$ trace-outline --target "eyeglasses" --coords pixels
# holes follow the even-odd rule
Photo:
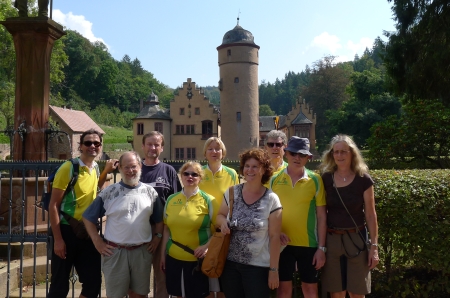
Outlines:
[[[270,149],[270,147],[274,147],[281,148],[283,145],[283,143],[273,142],[267,142],[267,145]]]
[[[130,167],[128,166],[124,167],[124,170],[127,172],[131,171],[130,170],[134,172],[135,171],[138,169],[138,166],[134,165],[136,166],[132,166]]]
[[[190,176],[194,178],[200,177],[199,176],[199,174],[194,172],[183,172],[183,176],[187,177]]]
[[[297,157],[304,158],[309,156],[309,155],[301,153],[296,153],[288,151],[291,156],[294,157],[299,156]]]
[[[347,150],[333,150],[332,154],[333,153],[335,155],[345,155],[349,153],[351,151]]]
[[[103,145],[102,144],[102,143],[97,141],[91,142],[93,141],[84,141],[82,144],[87,147],[89,147],[93,145],[97,148]]]

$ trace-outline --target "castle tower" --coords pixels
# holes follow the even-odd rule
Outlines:
[[[218,52],[218,62],[220,70],[220,78],[219,82],[220,96],[221,130],[221,138],[225,144],[227,149],[227,154],[226,159],[233,160],[237,160],[240,152],[245,149],[252,147],[258,147],[259,137],[259,103],[258,80],[258,69],[259,59],[258,52],[260,47],[254,43],[254,38],[252,33],[242,28],[238,23],[235,28],[229,31],[224,35],[222,44],[217,48]]]

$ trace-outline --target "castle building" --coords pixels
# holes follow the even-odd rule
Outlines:
[[[147,133],[154,130],[161,132],[165,138],[164,150],[159,158],[169,160],[204,160],[203,149],[204,143],[208,138],[213,136],[221,138],[227,147],[227,160],[237,160],[240,152],[248,148],[263,146],[265,136],[271,129],[280,129],[289,137],[294,135],[309,138],[311,145],[311,153],[315,153],[315,134],[316,116],[303,99],[298,99],[290,112],[286,115],[278,116],[279,121],[276,126],[273,116],[259,117],[258,67],[259,63],[259,46],[254,43],[254,38],[251,32],[247,31],[237,24],[233,29],[225,33],[221,45],[217,47],[219,71],[220,109],[212,104],[201,89],[190,78],[179,88],[171,101],[169,109],[160,108],[158,98],[153,92],[141,106],[141,110],[138,116],[133,119],[133,136],[128,137],[128,141],[139,154],[143,157],[142,144],[142,137]]]
[[[200,160],[204,158],[203,153],[203,146],[205,141],[209,138],[213,136],[220,138],[220,130],[219,109],[210,102],[201,89],[196,87],[196,84],[189,77],[178,90],[178,94],[170,102],[170,109],[165,109],[160,107],[158,98],[153,92],[143,104],[143,107],[137,117],[133,119],[133,137],[128,138],[136,152],[143,156],[142,143],[142,137],[147,133],[154,130],[163,133],[165,140],[164,149],[160,157],[161,159],[172,160]]]
[[[227,158],[234,160],[238,160],[238,154],[244,149],[258,146],[259,141],[259,99],[258,80],[259,46],[254,43],[254,38],[251,32],[244,29],[238,24],[224,35],[222,44],[217,48],[220,73],[219,87],[220,93],[220,104],[221,126],[223,133],[221,137],[227,148]]]

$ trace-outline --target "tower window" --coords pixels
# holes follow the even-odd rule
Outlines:
[[[144,133],[144,124],[142,123],[137,123],[137,135],[143,135]]]
[[[231,56],[231,49],[228,49],[227,52],[227,56]]]
[[[239,77],[235,77],[234,79],[234,83],[239,83]]]
[[[163,133],[163,123],[161,122],[155,122],[154,127],[155,129],[154,130],[159,132],[162,133]]]
[[[236,115],[236,119],[237,121],[241,121],[241,112],[237,112]]]

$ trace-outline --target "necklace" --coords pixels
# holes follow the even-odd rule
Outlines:
[[[347,176],[345,177],[341,176],[336,170],[337,175],[341,178],[342,178],[345,183],[347,181],[345,180],[353,175],[353,173],[351,173]]]

